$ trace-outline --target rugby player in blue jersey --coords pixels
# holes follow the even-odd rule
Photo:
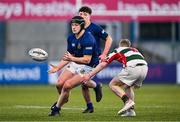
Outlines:
[[[100,26],[90,21],[91,17],[92,11],[90,7],[86,6],[82,6],[79,10],[79,16],[83,17],[85,21],[85,27],[86,31],[92,32],[91,33],[95,38],[97,45],[97,50],[99,57],[100,60],[103,61],[104,61],[110,49],[112,43],[112,39],[110,35],[105,32]],[[94,112],[94,108],[91,100],[90,97],[89,89],[86,85],[82,85],[82,92],[87,105],[86,109],[82,112],[85,113],[90,113]],[[94,90],[96,94],[96,101],[98,102],[100,101],[102,97],[102,93],[101,84],[97,82],[97,85],[94,89]],[[104,41],[105,45],[104,49],[102,52],[101,49],[100,44],[101,40]]]
[[[99,61],[97,51],[96,43],[95,39],[90,32],[84,30],[85,23],[84,19],[80,16],[76,16],[72,18],[71,23],[71,27],[73,34],[72,34],[68,37],[67,42],[68,46],[67,47],[67,51],[62,58],[59,63],[58,66],[50,65],[53,67],[47,72],[52,73],[59,71],[64,67],[65,67],[61,73],[58,79],[57,87],[59,92],[59,97],[56,103],[51,107],[51,111],[48,116],[55,116],[60,114],[61,107],[66,103],[68,102],[69,94],[71,89],[78,85],[82,84],[82,75],[91,71],[94,66],[95,68],[97,64],[98,66]],[[95,82],[90,81],[86,85],[93,88],[97,86]]]

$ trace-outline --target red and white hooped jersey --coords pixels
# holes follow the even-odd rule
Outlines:
[[[108,64],[115,60],[119,61],[118,62],[122,63],[124,67],[131,66],[133,67],[137,65],[138,64],[143,64],[147,65],[147,63],[144,59],[144,57],[136,48],[130,47],[120,47],[115,49],[109,54],[108,55],[106,61]]]

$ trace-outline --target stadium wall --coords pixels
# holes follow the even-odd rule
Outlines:
[[[52,74],[48,74],[47,71],[50,68],[47,62],[43,63],[22,63],[10,64],[8,63],[4,64],[0,64],[0,85],[6,85],[13,84],[11,85],[18,84],[45,84],[55,84],[57,80],[58,75],[60,72]],[[149,64],[149,69],[148,74],[144,82],[146,84],[180,84],[180,62],[176,64],[175,63],[169,64]],[[99,81],[103,83],[107,83],[122,69],[122,65],[117,63],[113,63],[107,67],[95,76],[94,79],[95,81]],[[55,64],[58,62],[51,62],[49,63]]]

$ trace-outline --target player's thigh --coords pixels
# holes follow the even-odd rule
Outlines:
[[[119,81],[118,77],[114,77],[110,82],[109,85],[111,86],[115,86],[113,85],[117,86],[121,86],[125,84],[120,80]]]
[[[66,81],[64,87],[69,88],[71,88],[76,87],[76,86],[81,84],[82,82],[82,77],[79,75],[77,74],[75,75]]]
[[[137,67],[125,67],[127,68],[123,68],[121,71],[117,76],[118,79],[122,82],[128,86],[132,86],[137,79],[139,78],[139,73],[140,75],[139,70]]]
[[[64,82],[73,77],[74,74],[73,73],[66,69],[64,69],[64,70],[60,75],[58,79],[58,84],[64,84]]]
[[[146,77],[148,71],[148,67],[146,66],[141,66],[139,72],[139,77],[135,82],[134,84],[135,88],[140,88],[141,87],[143,82]]]

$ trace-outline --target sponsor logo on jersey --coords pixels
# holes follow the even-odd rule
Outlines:
[[[103,29],[101,33],[104,33],[105,31]]]
[[[84,49],[88,50],[92,50],[92,47],[87,47]]]
[[[72,43],[72,47],[75,47],[75,43]]]
[[[77,48],[80,49],[81,49],[81,46],[79,42]]]

